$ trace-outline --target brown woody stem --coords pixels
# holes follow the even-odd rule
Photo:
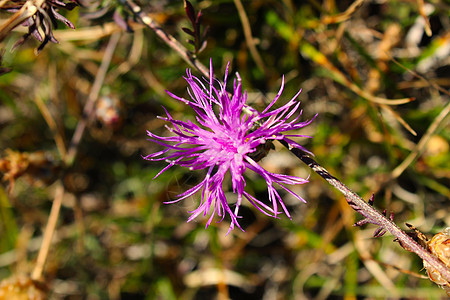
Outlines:
[[[416,254],[434,268],[448,281],[450,281],[450,270],[437,258],[421,246],[402,230],[393,222],[379,212],[357,194],[351,190],[344,184],[332,175],[324,168],[308,155],[298,148],[294,148],[284,141],[279,141],[303,162],[306,164],[315,172],[343,194],[351,207],[369,220],[369,222],[377,225],[388,231],[397,238],[400,243],[407,249]]]

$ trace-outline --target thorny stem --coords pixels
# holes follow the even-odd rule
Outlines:
[[[446,267],[443,263],[416,242],[402,230],[397,225],[375,209],[357,194],[351,190],[343,183],[333,176],[313,159],[301,150],[297,148],[294,148],[284,141],[279,141],[303,162],[306,164],[315,172],[343,194],[351,207],[356,211],[364,216],[370,223],[375,224],[388,231],[397,238],[406,249],[416,254],[434,268],[448,281],[450,281],[450,269]]]

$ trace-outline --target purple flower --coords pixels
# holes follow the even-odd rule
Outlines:
[[[226,90],[228,63],[223,83],[213,79],[212,61],[210,71],[210,80],[205,82],[194,76],[189,69],[185,78],[189,85],[188,91],[191,101],[167,92],[171,97],[188,105],[195,111],[197,124],[190,121],[175,120],[165,109],[167,117],[159,117],[173,124],[168,129],[174,136],[162,137],[146,131],[151,140],[165,148],[161,151],[142,157],[147,160],[156,161],[165,160],[169,164],[157,174],[155,178],[174,165],[179,165],[193,170],[206,169],[206,176],[200,183],[181,194],[174,200],[165,203],[173,203],[188,198],[201,190],[201,200],[198,208],[192,211],[188,221],[192,220],[201,214],[210,216],[205,227],[210,225],[216,212],[222,221],[227,213],[231,218],[231,224],[228,233],[236,226],[242,229],[238,222],[240,207],[244,198],[263,213],[276,218],[280,214],[279,207],[290,219],[290,215],[280,195],[276,189],[275,184],[301,201],[307,202],[284,185],[306,184],[307,179],[281,174],[270,173],[256,162],[269,151],[273,140],[284,140],[292,146],[308,151],[288,137],[306,137],[298,134],[287,135],[282,133],[307,126],[314,119],[304,122],[298,122],[302,112],[299,108],[300,102],[296,100],[300,91],[284,105],[276,109],[268,111],[278,100],[284,88],[284,77],[279,91],[274,99],[261,113],[246,105],[247,96],[246,91],[242,92],[241,79],[237,73],[233,86],[233,92],[230,96]],[[246,182],[244,176],[246,170],[252,171],[263,177],[267,184],[269,203],[264,203],[245,191]],[[231,177],[232,191],[238,196],[232,210],[223,191],[224,179]]]

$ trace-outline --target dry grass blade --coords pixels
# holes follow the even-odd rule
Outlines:
[[[421,80],[424,83],[421,85],[416,85],[415,87],[417,88],[431,86],[437,90],[449,96],[450,96],[450,92],[447,90],[441,87],[438,83],[444,84],[450,85],[450,79],[446,78],[444,78],[433,80],[429,80],[416,72],[408,68],[403,65],[393,57],[391,55],[390,59],[396,64],[405,70]],[[409,86],[405,84],[407,88]],[[434,82],[436,81],[439,83]]]
[[[105,51],[103,59],[99,69],[85,105],[83,110],[83,114],[84,118],[79,122],[74,133],[68,150],[67,155],[64,159],[66,165],[71,165],[75,158],[78,150],[78,146],[84,134],[85,129],[89,121],[92,116],[95,103],[98,97],[100,90],[104,80],[115,49],[119,40],[120,34],[116,33],[112,35]]]
[[[111,82],[115,80],[119,76],[131,70],[140,60],[142,55],[144,43],[144,37],[142,28],[134,31],[133,37],[133,41],[127,60],[122,63],[114,70],[109,74],[108,79]]]
[[[424,0],[417,0],[419,13],[422,17],[424,19],[425,25],[425,33],[428,35],[426,36],[431,36],[432,34],[430,22],[428,18],[426,13]]]
[[[64,140],[59,131],[55,121],[53,117],[45,104],[42,99],[38,96],[36,96],[35,98],[34,96],[34,101],[49,127],[51,131],[57,147],[60,155],[61,157],[65,157],[66,153],[66,148],[64,142]]]
[[[83,42],[95,41],[109,36],[114,33],[120,32],[124,31],[117,24],[113,23],[103,23],[102,25],[80,28],[75,31],[73,30],[63,29],[55,31],[55,36],[58,40],[63,41],[85,41]],[[142,28],[144,26],[136,24],[133,28],[134,29]]]
[[[450,103],[449,101],[440,113],[434,120],[416,146],[412,151],[401,164],[396,167],[391,173],[391,178],[395,178],[399,177],[408,166],[423,152],[426,145],[432,136],[444,121],[450,112]]]
[[[362,4],[363,4],[364,0],[357,0],[351,4],[344,12],[334,16],[323,16],[321,19],[321,23],[326,24],[340,23],[345,21],[349,19]]]
[[[301,52],[315,62],[329,71],[334,80],[339,83],[345,86],[351,90],[359,96],[370,101],[378,104],[393,105],[399,105],[408,103],[414,100],[414,98],[388,99],[380,97],[375,96],[365,90],[361,88],[351,81],[337,68],[330,62],[326,56],[319,51],[312,45],[306,42],[307,41],[303,41],[300,47]]]
[[[427,279],[428,277],[419,273],[415,272],[405,269],[398,267],[394,265],[379,261],[375,261],[379,264],[387,268],[393,269],[401,273],[420,279]]]
[[[398,122],[407,130],[414,136],[418,136],[416,132],[402,117],[389,106],[382,104],[380,104],[381,107],[393,115]]]
[[[44,232],[42,244],[39,251],[35,266],[31,275],[32,280],[40,280],[44,269],[45,263],[47,259],[52,239],[56,226],[58,219],[64,193],[64,187],[62,182],[58,182],[58,183],[47,224]]]
[[[367,269],[382,286],[388,290],[390,294],[394,297],[398,297],[399,293],[396,288],[394,284],[385,273],[378,263],[374,261],[368,250],[367,242],[367,237],[362,237],[362,232],[360,231],[355,239],[355,247],[361,257],[364,264]]]
[[[238,11],[239,17],[241,21],[244,32],[246,43],[253,58],[258,67],[264,74],[268,75],[268,70],[263,61],[255,45],[255,41],[253,37],[250,24],[244,8],[240,0],[234,0],[235,5]]]

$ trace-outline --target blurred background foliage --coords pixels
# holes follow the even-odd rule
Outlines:
[[[53,33],[60,44],[49,43],[36,57],[35,50],[40,44],[31,38],[13,51],[12,47],[27,30],[18,26],[0,45],[4,49],[2,66],[13,69],[0,77],[0,167],[3,177],[0,193],[0,279],[17,278],[32,271],[55,194],[58,178],[64,183],[65,191],[57,227],[44,272],[43,288],[51,299],[301,299],[383,299],[387,297],[413,299],[441,299],[446,293],[425,278],[421,260],[397,245],[389,234],[379,238],[372,238],[374,226],[352,227],[360,217],[347,204],[343,197],[280,145],[260,162],[267,170],[311,178],[310,183],[292,188],[309,202],[300,203],[289,195],[284,197],[293,218],[270,219],[246,204],[242,208],[242,225],[247,232],[234,231],[226,236],[229,219],[205,229],[206,220],[201,218],[187,224],[188,211],[196,207],[197,196],[170,206],[163,203],[197,183],[203,174],[174,167],[152,181],[164,164],[144,161],[140,156],[160,150],[159,146],[146,140],[146,130],[163,135],[169,134],[157,116],[164,115],[163,106],[176,118],[193,119],[192,111],[169,97],[164,90],[186,97],[186,83],[182,77],[189,66],[149,28],[139,23],[122,1],[82,1],[83,7],[59,11],[76,26],[74,31],[60,22]],[[249,94],[249,103],[259,110],[275,96],[283,74],[287,82],[281,101],[285,104],[300,88],[304,120],[318,113],[318,118],[300,133],[315,136],[302,142],[324,167],[367,200],[375,192],[375,207],[394,212],[394,221],[403,229],[405,222],[411,223],[429,236],[449,226],[450,164],[448,117],[432,131],[426,132],[449,102],[450,70],[450,4],[445,1],[315,1],[222,1],[192,1],[193,8],[203,11],[201,30],[208,28],[205,49],[195,55],[206,66],[212,58],[217,78],[222,78],[227,61],[231,61],[232,74],[238,71]],[[120,35],[94,108],[95,117],[88,125],[73,164],[66,167],[62,158],[78,125],[109,40],[113,34]],[[181,1],[136,1],[144,12],[191,51],[196,49],[186,41],[190,38],[181,28],[193,28]],[[248,189],[262,199],[267,199],[265,181],[249,174]],[[428,141],[404,171],[391,176],[424,137]],[[12,14],[1,12],[2,23]],[[391,105],[398,99],[405,99],[404,104]]]

